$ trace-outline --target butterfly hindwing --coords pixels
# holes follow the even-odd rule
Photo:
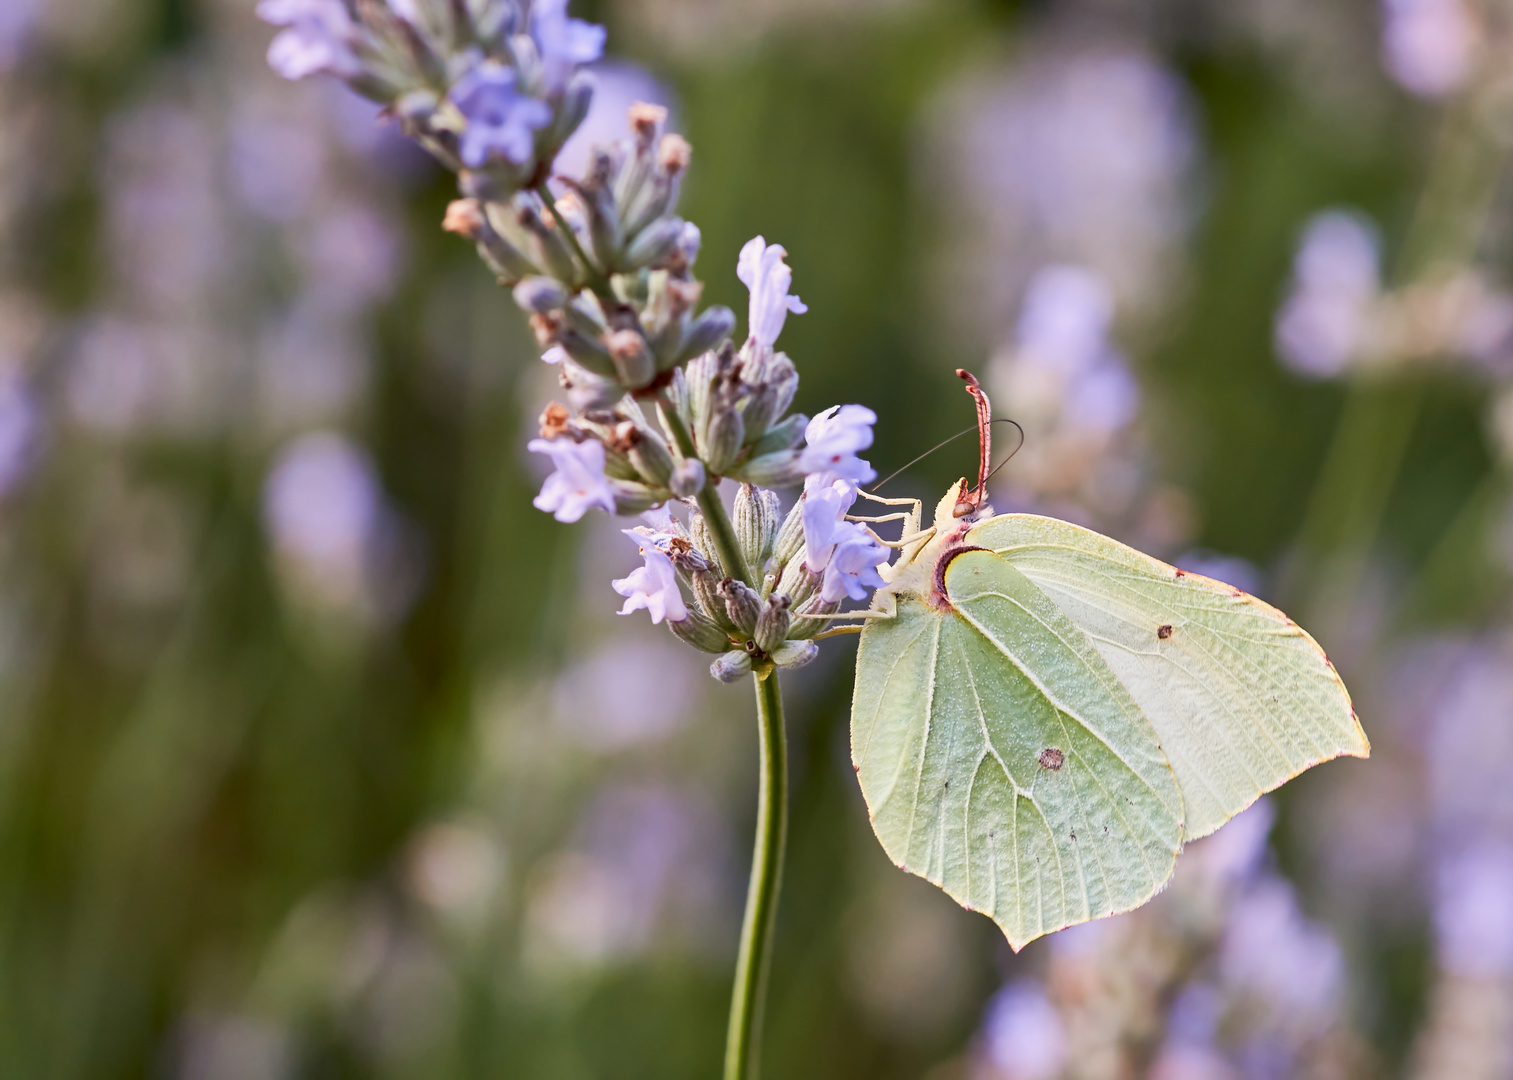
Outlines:
[[[1015,948],[1051,930],[1139,906],[1169,878],[1183,836],[1181,795],[1152,726],[1093,643],[1023,574],[992,551],[964,551],[949,559],[941,577],[948,603],[900,593],[895,618],[870,624],[860,642],[852,728],[853,758],[878,838],[895,863],[938,884],[962,904],[993,916]]]

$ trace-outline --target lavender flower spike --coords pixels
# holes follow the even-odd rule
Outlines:
[[[568,17],[566,11],[568,0],[534,0],[531,6],[531,32],[542,60],[544,81],[548,94],[559,94],[565,87],[578,64],[595,62],[602,55],[606,37],[605,27]]]
[[[605,449],[601,443],[591,440],[579,443],[567,438],[531,440],[527,446],[528,451],[550,455],[556,469],[545,481],[540,492],[532,502],[538,509],[551,513],[560,522],[577,522],[590,507],[597,506],[612,514],[616,509],[613,489],[604,473]]]
[[[292,80],[323,72],[350,78],[361,73],[362,66],[352,47],[355,27],[342,0],[260,0],[255,9],[256,15],[266,23],[286,28],[273,39],[267,53],[268,64],[282,77]]]
[[[613,581],[612,585],[616,592],[628,598],[619,613],[623,615],[642,609],[647,610],[654,625],[665,619],[671,622],[681,622],[688,618],[688,610],[679,591],[676,573],[669,556],[637,530],[626,529],[621,531],[638,543],[646,565],[633,571],[625,578]]]
[[[846,596],[853,600],[865,600],[867,588],[881,588],[885,583],[878,572],[878,566],[888,561],[889,551],[861,525],[842,521],[837,527],[835,548],[824,571],[820,594],[821,599],[826,602],[835,602]]]
[[[738,257],[737,276],[750,290],[748,328],[749,336],[770,350],[782,330],[788,313],[805,313],[808,307],[788,291],[792,281],[792,270],[785,264],[786,251],[781,245],[768,245],[760,234],[745,244]]]
[[[451,92],[451,99],[467,120],[461,137],[460,156],[468,168],[480,168],[496,153],[518,166],[525,164],[534,152],[534,131],[549,125],[554,114],[547,104],[516,91],[516,72],[495,61],[486,60],[479,63],[458,82]]]
[[[849,404],[829,408],[811,419],[806,428],[806,444],[796,464],[797,470],[806,474],[829,472],[840,478],[868,484],[877,475],[868,462],[856,456],[856,452],[870,446],[873,441],[872,425],[876,423],[876,414],[865,406]]]

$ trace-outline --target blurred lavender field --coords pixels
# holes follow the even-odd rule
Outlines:
[[[631,548],[602,514],[563,527],[530,507],[542,472],[521,446],[554,382],[511,301],[441,222],[449,181],[367,104],[333,83],[285,84],[264,63],[271,32],[245,0],[0,0],[0,1076],[275,1080],[323,1077],[696,1078],[717,1071],[755,795],[751,704],[645,620],[615,618]],[[1513,187],[1513,5],[1507,0],[747,0],[576,0],[572,12],[611,28],[593,112],[562,160],[622,134],[630,103],[659,101],[696,148],[681,209],[701,226],[710,299],[740,305],[735,252],[757,232],[783,242],[810,313],[787,324],[784,346],[806,366],[799,409],[859,400],[880,414],[874,460],[884,475],[972,420],[954,368],[974,369],[1026,442],[994,481],[994,505],[1073,519],[1282,605],[1321,640],[1352,689],[1374,756],[1317,768],[1190,849],[1171,887],[1146,909],[1051,936],[1014,956],[991,923],[894,868],[873,839],[846,750],[852,645],[840,644],[790,681],[795,809],[764,1057],[768,1076],[953,1080],[1261,1080],[1390,1077],[1455,1080],[1513,1077]],[[964,439],[908,470],[888,491],[933,500],[976,461]]]

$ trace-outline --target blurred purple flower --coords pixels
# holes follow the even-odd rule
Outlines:
[[[533,504],[562,522],[577,522],[590,507],[597,506],[612,514],[615,510],[614,491],[604,473],[605,451],[602,444],[594,440],[578,443],[566,438],[531,440],[527,445],[528,451],[549,455],[556,469],[545,481]]]
[[[1114,296],[1102,276],[1082,266],[1055,264],[1039,269],[1027,287],[1015,335],[1014,363],[1056,374],[1063,386],[1059,413],[1075,430],[1107,437],[1129,424],[1138,414],[1141,391],[1123,356],[1113,348],[1110,338],[1114,315]]]
[[[0,7],[0,72],[9,69],[23,56],[33,29],[43,9],[44,0],[6,0]]]
[[[1473,977],[1506,977],[1513,974],[1513,847],[1506,843],[1482,843],[1443,860],[1438,871],[1435,896],[1434,920],[1439,965],[1459,975]]]
[[[983,1023],[984,1052],[988,1061],[1007,1080],[1049,1080],[1060,1075],[1067,1056],[1066,1036],[1059,1014],[1039,984],[1033,980],[1021,979],[1003,988],[989,1001]]]
[[[42,428],[41,416],[35,400],[18,375],[0,376],[0,498],[12,490],[26,475],[35,461]]]
[[[789,294],[793,273],[785,262],[786,252],[781,245],[767,245],[761,235],[744,244],[738,258],[737,277],[750,291],[748,334],[759,343],[770,349],[780,334],[789,313],[805,313],[808,307],[795,295]]]
[[[615,592],[628,598],[619,613],[625,615],[643,609],[648,611],[653,624],[661,623],[665,618],[671,622],[680,622],[688,617],[688,612],[679,590],[677,576],[669,556],[657,547],[654,541],[634,530],[621,531],[636,542],[645,561],[645,565],[633,571],[627,577],[611,582]]]
[[[602,54],[606,38],[606,28],[567,16],[567,0],[533,0],[531,7],[531,33],[541,57],[546,88],[549,94],[556,94],[564,89],[577,65],[597,61]]]
[[[471,168],[480,168],[496,153],[518,166],[529,160],[534,150],[534,131],[549,125],[553,112],[547,104],[516,91],[516,72],[495,61],[486,60],[479,63],[454,86],[450,96],[467,121],[459,147],[462,160]]]
[[[285,28],[271,42],[267,55],[268,64],[283,78],[294,80],[324,71],[345,78],[361,73],[361,64],[353,50],[352,43],[355,27],[342,0],[260,0],[255,10],[258,17],[268,23]]]
[[[1229,917],[1221,950],[1221,969],[1225,979],[1236,986],[1262,994],[1296,1022],[1328,1024],[1345,976],[1341,950],[1329,931],[1307,919],[1300,909],[1293,887],[1280,876],[1266,875],[1237,899]]]
[[[1379,250],[1377,235],[1367,220],[1351,211],[1331,210],[1314,215],[1305,227],[1294,262],[1291,290],[1278,315],[1275,326],[1276,347],[1284,363],[1297,373],[1315,377],[1333,377],[1345,371],[1365,342],[1369,313],[1380,289]]]
[[[1409,92],[1422,97],[1440,97],[1459,91],[1470,77],[1481,32],[1473,12],[1464,0],[1383,0],[1383,26],[1382,49],[1384,63],[1392,77]]]
[[[856,452],[871,446],[874,438],[872,427],[877,421],[876,413],[863,405],[831,406],[811,419],[806,428],[806,444],[796,464],[797,471],[807,474],[829,472],[833,477],[865,483],[875,479],[876,473],[869,463],[857,457]]]
[[[342,435],[322,431],[298,438],[282,452],[269,475],[264,492],[264,517],[277,549],[320,575],[346,577],[364,568],[380,517],[383,495],[369,457]]]
[[[823,601],[835,602],[846,596],[853,600],[864,600],[868,588],[880,588],[885,584],[878,572],[878,566],[889,559],[889,550],[859,524],[841,521],[837,524],[834,539],[835,546],[825,566],[820,594]]]

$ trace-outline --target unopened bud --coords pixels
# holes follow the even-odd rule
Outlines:
[[[730,634],[735,633],[735,627],[727,614],[725,601],[719,590],[721,577],[712,570],[690,572],[689,579],[690,589],[700,611],[725,633]]]
[[[829,621],[821,618],[806,618],[801,616],[817,616],[832,615],[839,610],[839,602],[827,602],[822,600],[818,593],[819,577],[806,572],[807,578],[813,582],[808,599],[800,603],[798,596],[794,595],[793,622],[788,635],[790,639],[809,639],[820,633],[829,625]]]
[[[780,647],[787,637],[792,620],[790,610],[791,599],[786,595],[778,594],[768,597],[763,604],[756,622],[753,639],[759,649],[765,653],[771,654]]]
[[[730,649],[731,642],[728,636],[711,621],[695,610],[689,608],[686,619],[675,621],[668,619],[668,627],[675,636],[696,648],[709,653],[722,653]]]
[[[520,281],[513,289],[514,298],[523,311],[545,314],[562,308],[567,304],[568,294],[565,288],[556,280],[542,276],[531,276]]]
[[[701,245],[701,232],[695,224],[684,221],[674,250],[667,259],[666,265],[671,270],[680,274],[686,273],[696,261]]]
[[[637,429],[638,437],[628,451],[631,462],[648,482],[660,488],[669,488],[674,466],[674,460],[664,440],[659,436],[645,429]]]
[[[709,420],[700,449],[701,455],[714,475],[721,475],[733,467],[739,457],[744,439],[744,423],[740,413],[733,409],[719,409]]]
[[[785,642],[771,654],[774,662],[781,668],[790,669],[801,667],[809,663],[818,656],[819,650],[817,643],[811,640],[790,640]]]
[[[637,388],[647,385],[655,377],[655,361],[644,337],[638,330],[624,329],[613,332],[607,339],[609,352],[622,381],[628,388]]]
[[[626,249],[622,267],[627,270],[636,270],[646,267],[661,267],[678,248],[683,236],[683,220],[673,217],[664,217],[653,222],[639,233]]]
[[[535,206],[521,201],[516,208],[516,219],[518,224],[529,233],[534,243],[536,260],[542,266],[554,277],[565,282],[579,281],[579,268],[564,238],[555,226],[547,224]]]
[[[662,138],[658,148],[658,164],[668,174],[676,176],[688,168],[691,158],[691,147],[686,139],[675,133],[669,133]]]
[[[542,149],[548,158],[559,147],[579,128],[586,116],[590,107],[595,85],[594,77],[588,71],[578,71],[563,93],[562,102],[557,111],[557,118],[545,145]],[[504,8],[512,5],[497,5]]]
[[[610,479],[610,484],[614,494],[616,513],[622,515],[630,515],[642,513],[658,503],[665,501],[667,494],[665,490],[660,490],[638,482],[619,479]]]
[[[753,457],[758,457],[784,450],[796,449],[803,440],[809,418],[803,414],[794,414],[767,428],[754,445],[752,451]]]
[[[705,310],[686,329],[678,358],[683,359],[705,352],[730,335],[736,324],[734,313],[727,307],[716,305]]]
[[[710,667],[710,673],[716,679],[725,683],[733,683],[752,673],[752,657],[744,650],[730,650],[715,660]]]
[[[705,488],[707,480],[706,471],[702,462],[692,458],[679,460],[673,468],[668,485],[675,495],[681,498],[692,498]]]
[[[766,563],[779,525],[779,507],[776,493],[744,483],[739,490],[734,501],[733,524],[738,543],[749,566],[759,569]]]
[[[795,483],[802,479],[802,473],[796,468],[801,452],[797,450],[781,450],[773,453],[752,457],[737,470],[738,478],[754,484],[773,487],[780,487]]]
[[[785,567],[798,558],[804,549],[804,533],[802,516],[803,502],[802,498],[796,502],[782,522],[773,544],[771,557],[776,563]]]
[[[393,113],[402,120],[410,122],[418,126],[425,126],[440,106],[440,98],[434,90],[420,89],[405,93],[396,99],[392,106]]]
[[[638,142],[648,147],[660,131],[667,118],[668,112],[665,107],[648,102],[636,102],[629,108],[628,117],[630,126]]]
[[[474,240],[478,240],[487,224],[481,205],[477,199],[465,198],[454,200],[448,204],[442,225],[443,230]]]
[[[725,599],[727,615],[739,633],[750,638],[755,632],[757,620],[761,610],[762,602],[754,590],[739,580],[732,578],[726,578],[719,585],[720,595]]]

